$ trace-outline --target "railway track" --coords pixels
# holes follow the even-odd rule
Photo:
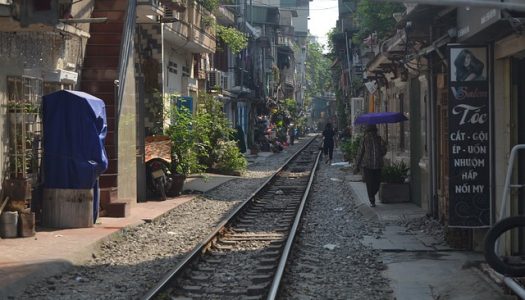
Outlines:
[[[215,232],[199,245],[153,288],[142,298],[145,299],[272,299],[276,297],[282,275],[310,188],[319,159],[319,142],[314,138],[286,162],[284,166],[270,178],[237,209],[220,224]]]

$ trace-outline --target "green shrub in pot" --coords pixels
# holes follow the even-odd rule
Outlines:
[[[409,169],[405,162],[403,161],[399,161],[401,162],[395,162],[387,166],[384,166],[382,170],[381,179],[382,177],[382,182],[389,183],[404,183],[408,176]]]

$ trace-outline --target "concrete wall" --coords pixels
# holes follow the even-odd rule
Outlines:
[[[137,116],[136,105],[136,94],[134,60],[135,59],[131,58],[126,71],[126,84],[124,88],[124,95],[118,127],[118,167],[120,175],[118,178],[118,191],[119,199],[125,199],[129,203],[136,203],[137,197],[137,162],[136,158],[137,148],[137,143],[136,120]]]
[[[501,197],[506,176],[507,162],[511,148],[510,143],[510,92],[509,88],[510,82],[510,62],[508,58],[503,59],[496,59],[494,62],[494,73],[503,75],[501,76],[495,76],[494,81],[494,137],[494,150],[495,154],[494,169],[495,184],[494,199],[496,206],[497,215],[499,215],[500,209]]]
[[[41,79],[42,83],[47,82],[52,82],[48,75],[48,73],[57,69],[68,69],[78,73],[83,58],[85,38],[74,35],[61,35],[56,32],[35,32],[27,31],[25,32],[0,32],[0,105],[4,105],[8,102],[7,95],[7,78],[10,76],[28,76]],[[0,140],[2,147],[0,154],[0,174],[5,175],[5,166],[8,155],[8,147],[9,143],[8,130],[9,125],[6,120],[6,112],[4,107],[1,107],[0,112]],[[43,94],[43,86],[40,86],[37,93]],[[41,101],[40,97],[37,101]]]
[[[162,92],[163,73],[162,70],[162,38],[160,25],[156,24],[138,24],[136,31],[136,41],[135,54],[134,58],[137,75],[143,77],[143,86],[138,87],[143,91],[144,111],[144,125],[145,135],[151,135],[156,132],[158,126],[155,122],[154,111],[159,108],[155,101],[154,96],[155,91]]]
[[[180,48],[180,46],[167,42],[163,43],[163,60],[164,84],[163,89],[165,94],[175,94],[187,96],[189,93],[187,84],[183,86],[183,78],[189,76],[193,70],[193,56],[185,50]],[[168,70],[171,62],[172,69]],[[187,68],[189,72],[182,71]],[[172,64],[176,64],[176,67]]]

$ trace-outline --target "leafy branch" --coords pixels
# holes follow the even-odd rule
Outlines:
[[[219,0],[196,0],[196,2],[203,6],[205,8],[210,11],[212,11],[217,8],[219,4]]]
[[[386,37],[386,35],[390,33],[395,26],[396,22],[392,14],[396,12],[401,12],[405,9],[403,5],[399,3],[381,2],[380,3],[369,0],[363,0],[359,2],[356,13],[357,22],[359,26],[359,30],[353,37],[353,42],[357,44],[361,44],[363,39],[367,37],[370,34],[376,32],[378,40]]]
[[[225,43],[230,49],[234,54],[238,53],[242,50],[247,47],[248,43],[248,39],[245,34],[236,29],[232,27],[227,27],[217,24],[216,27],[216,33],[217,37]]]

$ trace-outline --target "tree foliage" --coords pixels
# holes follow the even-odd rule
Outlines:
[[[216,8],[217,8],[219,4],[219,0],[197,0],[196,2],[200,4],[204,7],[210,11],[212,11]]]
[[[307,85],[306,94],[307,99],[317,95],[322,95],[326,91],[331,89],[331,73],[330,68],[331,64],[330,61],[323,52],[323,48],[317,41],[310,40],[307,49],[306,72],[306,81]]]
[[[328,55],[331,60],[332,60],[336,57],[335,48],[335,34],[337,33],[337,29],[338,28],[334,27],[327,32],[328,42],[327,49],[328,47]]]
[[[199,103],[195,117],[194,117],[197,121],[195,127],[195,134],[200,145],[203,145],[198,153],[199,161],[210,168],[218,161],[218,157],[211,151],[221,142],[230,140],[234,133],[234,129],[230,127],[229,121],[224,112],[223,111],[223,103],[212,95],[207,93],[201,92],[199,95]]]
[[[403,5],[399,3],[389,2],[378,2],[370,0],[361,0],[358,4],[357,10],[355,14],[357,22],[359,26],[359,31],[354,35],[353,40],[356,43],[360,44],[362,40],[372,33],[376,32],[378,40],[384,38],[395,26],[396,22],[392,14],[396,12],[401,12],[405,9]]]
[[[230,174],[241,172],[245,170],[247,164],[244,157],[240,152],[233,135],[234,131],[230,126],[229,121],[223,111],[223,105],[221,101],[215,99],[213,95],[205,93],[200,93],[197,110],[194,114],[183,104],[184,99],[179,99],[182,105],[172,105],[170,113],[171,122],[165,133],[172,139],[172,148],[176,165],[176,172],[186,176],[190,174],[198,173],[208,170],[216,170]]]
[[[217,37],[225,43],[234,54],[238,53],[242,50],[247,47],[248,43],[248,39],[245,34],[244,34],[235,28],[231,27],[227,27],[217,24],[216,27],[216,33]]]
[[[186,176],[192,173],[199,173],[205,170],[205,166],[199,162],[198,154],[203,151],[204,145],[200,143],[195,132],[194,128],[198,127],[197,123],[189,109],[183,105],[177,106],[175,105],[171,107],[170,116],[174,121],[170,124],[166,130],[166,134],[171,138],[173,155],[176,162],[176,173]]]

